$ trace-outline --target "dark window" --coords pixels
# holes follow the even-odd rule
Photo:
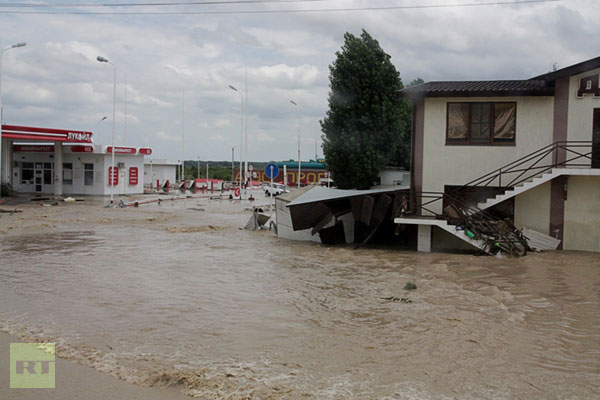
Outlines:
[[[447,144],[514,144],[516,132],[516,103],[512,102],[508,102],[488,103],[484,102],[468,103],[447,103]]]
[[[33,170],[34,164],[31,162],[24,162],[22,163],[21,172],[21,184],[29,184],[33,183],[34,175],[34,168]]]
[[[94,181],[94,164],[92,163],[85,163],[84,166],[84,185],[89,186],[93,185]]]
[[[68,185],[72,185],[73,168],[73,164],[71,163],[63,163],[63,183]]]
[[[44,169],[43,174],[43,182],[45,185],[49,185],[53,183],[52,181],[53,171],[54,170],[48,169]]]

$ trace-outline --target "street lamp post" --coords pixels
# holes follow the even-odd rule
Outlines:
[[[232,146],[232,164],[231,168],[232,174],[232,182],[236,181],[235,180],[234,171],[234,165],[235,161],[234,154],[234,149],[239,146]]]
[[[6,50],[9,50],[14,48],[18,48],[26,46],[26,42],[20,42],[0,50],[0,184],[3,183],[3,175],[1,171],[2,169],[2,133],[3,114],[2,91],[2,84],[1,86],[2,78],[2,63],[3,55]],[[7,173],[7,169],[5,167],[5,173]],[[0,201],[1,199],[1,190],[0,192]]]
[[[240,174],[239,183],[240,193],[240,197],[241,199],[242,177],[242,169],[243,153],[244,123],[244,96],[242,92],[238,91],[238,89],[231,85],[229,85],[229,88],[235,91],[240,94],[241,98],[241,128],[240,151]]]
[[[300,113],[300,108],[296,102],[292,100],[289,102],[299,109],[299,123],[298,144],[298,174],[297,185],[299,189],[301,186],[301,182],[300,178],[301,174],[301,141],[302,125],[302,121]]]
[[[107,63],[113,66],[114,71],[113,88],[113,104],[112,127],[112,141],[111,164],[111,169],[109,175],[109,183],[111,184],[110,203],[114,205],[114,190],[115,182],[114,178],[115,174],[115,123],[116,101],[116,66],[106,58],[101,56],[97,56],[97,61],[103,63]]]

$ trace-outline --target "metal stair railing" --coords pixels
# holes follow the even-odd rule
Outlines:
[[[558,141],[541,148],[529,154],[471,181],[460,187],[453,190],[452,193],[468,193],[470,188],[477,187],[498,187],[505,190],[525,182],[555,168],[579,167],[590,168],[592,159],[592,141]]]
[[[488,253],[493,254],[499,250],[514,256],[524,255],[529,248],[525,238],[520,230],[516,228],[510,220],[502,220],[490,213],[451,194],[436,192],[415,192],[420,209],[416,214],[422,218],[432,218],[445,220],[449,225],[460,226],[470,238],[482,242],[482,250]],[[445,202],[452,206],[450,212],[454,209],[457,215],[452,216],[447,214],[443,206]],[[432,205],[440,202],[441,213],[434,211]],[[468,235],[469,230],[472,236]]]

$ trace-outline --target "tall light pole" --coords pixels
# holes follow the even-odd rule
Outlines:
[[[184,155],[184,144],[185,122],[185,90],[183,90],[182,93],[182,136],[181,143],[182,149],[181,147],[182,153],[181,160],[181,170],[180,179],[185,182],[184,171],[185,166]]]
[[[242,173],[243,169],[242,168],[243,153],[244,123],[244,96],[242,92],[238,91],[238,89],[231,85],[229,85],[229,88],[235,91],[240,94],[241,98],[241,128],[240,151],[240,176],[239,180],[240,196],[241,198],[242,178]]]
[[[234,149],[239,146],[232,146],[232,181],[233,183],[235,179],[234,174],[234,165],[235,161],[234,154]]]
[[[103,63],[107,63],[113,66],[114,73],[113,86],[113,104],[112,127],[112,141],[111,164],[111,170],[109,176],[109,183],[111,183],[110,203],[114,204],[115,168],[115,124],[116,102],[116,78],[117,74],[116,70],[116,66],[106,58],[101,56],[97,56],[97,61]]]
[[[300,175],[301,177],[301,141],[302,125],[302,121],[300,113],[300,108],[296,102],[292,100],[289,102],[299,109],[299,117],[298,115],[299,123],[298,144],[298,176],[297,183],[299,189],[301,185]]]
[[[2,91],[2,87],[1,83],[2,79],[2,61],[3,55],[6,50],[9,50],[14,48],[18,48],[26,46],[26,42],[20,42],[0,50],[0,185],[3,181],[2,166],[2,133],[3,114]],[[0,192],[0,201],[1,199],[1,190]],[[4,172],[7,173],[7,170]]]

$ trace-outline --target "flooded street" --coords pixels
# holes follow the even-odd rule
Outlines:
[[[597,253],[563,252],[532,254],[520,259],[497,259],[483,256],[415,253],[386,248],[331,247],[280,240],[267,231],[255,232],[240,230],[251,214],[242,205],[206,199],[189,200],[135,208],[106,210],[98,204],[83,203],[47,208],[24,208],[24,213],[1,217],[0,226],[0,329],[22,339],[45,339],[57,341],[57,355],[141,385],[177,385],[189,395],[202,398],[429,399],[459,398],[464,399],[587,399],[600,397],[600,257]],[[415,282],[418,290],[404,291],[406,282]],[[385,300],[390,297],[405,298],[407,302]]]

